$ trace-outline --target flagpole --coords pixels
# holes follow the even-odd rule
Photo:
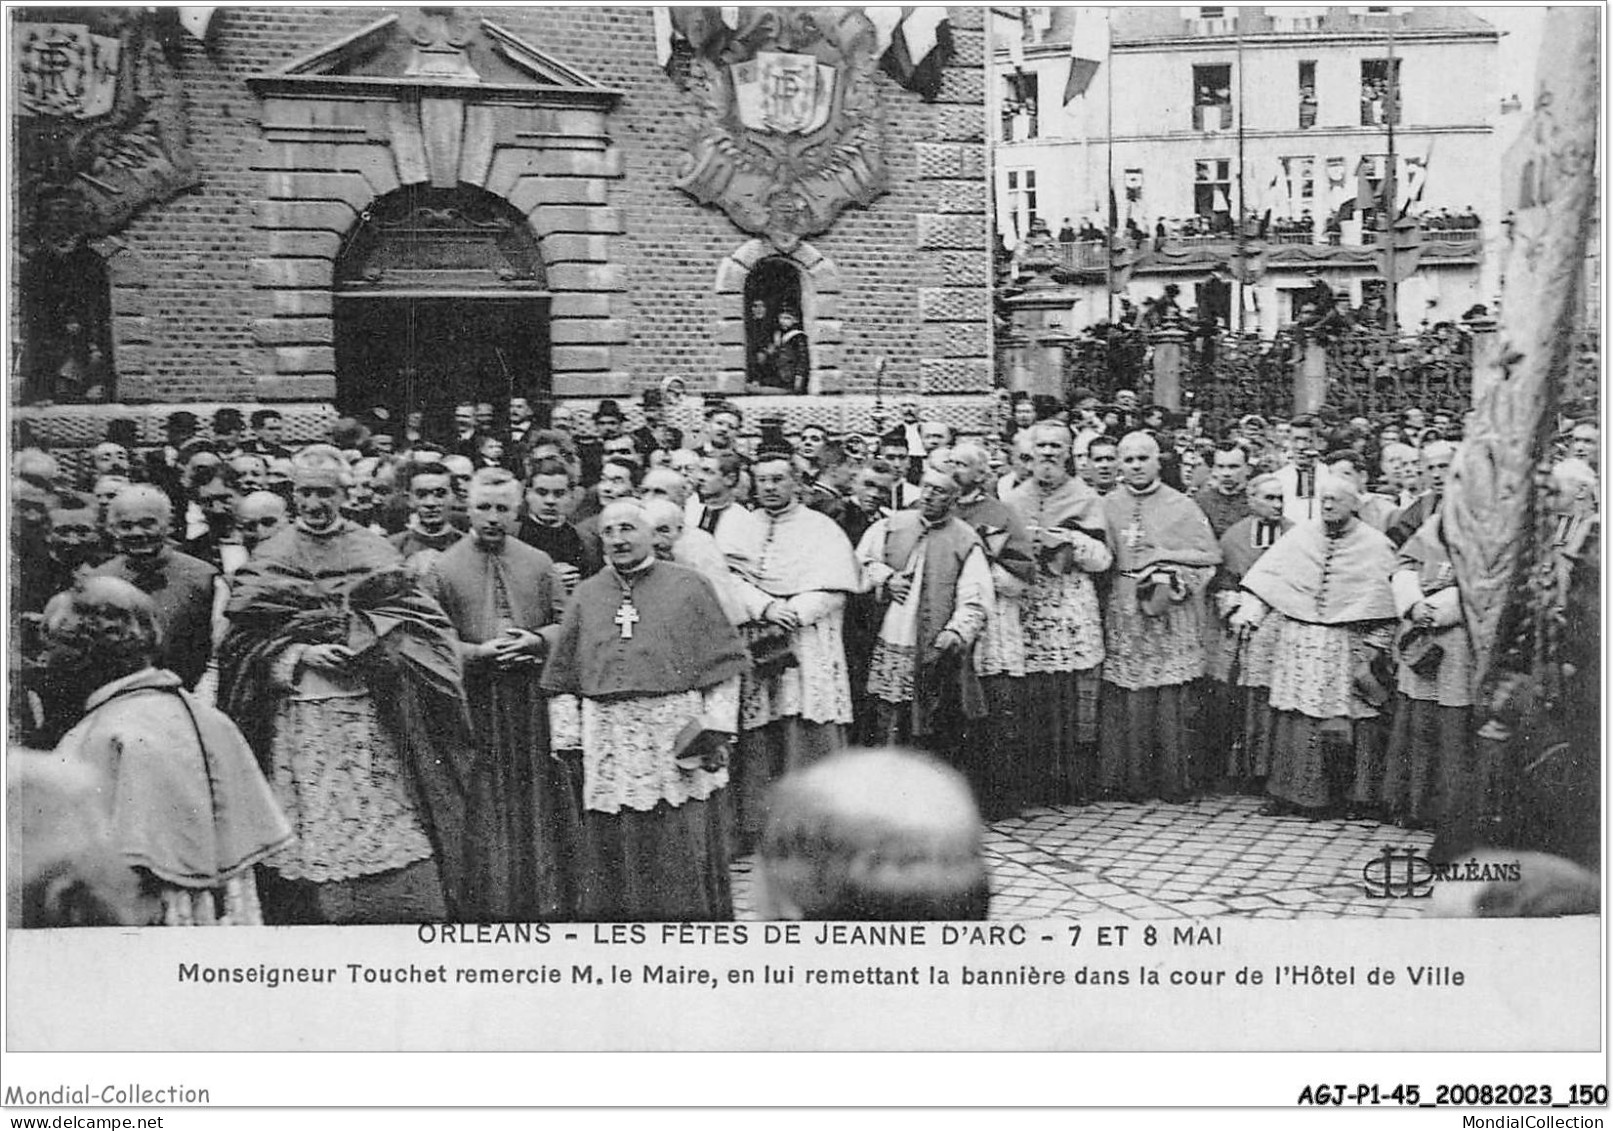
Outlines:
[[[1394,126],[1397,113],[1397,88],[1393,28],[1392,23],[1387,31],[1388,43],[1388,85],[1386,114],[1388,146],[1386,177],[1385,212],[1386,263],[1388,276],[1387,285],[1388,329],[1392,335],[1398,331],[1398,292],[1395,235],[1394,226],[1397,215],[1396,202],[1396,152]]]
[[[1104,203],[1106,223],[1106,259],[1107,320],[1112,330],[1115,319],[1115,298],[1113,265],[1116,215],[1116,204],[1113,188],[1113,83],[1114,57],[1110,9],[1105,8],[1105,15],[1108,49],[1106,76],[1106,198]]]
[[[1238,214],[1235,233],[1236,258],[1239,265],[1234,277],[1236,288],[1236,307],[1235,326],[1240,339],[1244,331],[1244,276],[1247,270],[1245,225],[1247,217],[1244,177],[1244,62],[1241,30],[1242,22],[1241,13],[1235,19],[1237,82],[1237,182]]]

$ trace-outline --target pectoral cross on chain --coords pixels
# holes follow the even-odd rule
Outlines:
[[[1138,518],[1134,518],[1133,523],[1122,531],[1122,537],[1128,547],[1133,550],[1138,549],[1143,543],[1145,539],[1145,533]]]
[[[633,626],[642,618],[630,600],[625,600],[618,610],[613,619],[620,629],[620,638],[624,640],[633,639]]]

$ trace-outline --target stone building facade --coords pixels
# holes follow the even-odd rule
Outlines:
[[[149,205],[118,228],[86,242],[101,262],[108,294],[109,403],[25,405],[19,413],[52,445],[94,443],[111,417],[134,417],[153,441],[161,418],[178,406],[204,413],[219,404],[280,407],[295,438],[313,438],[335,414],[379,403],[415,408],[448,397],[502,390],[588,406],[607,396],[631,406],[640,392],[679,378],[690,418],[702,393],[730,395],[748,415],[867,428],[876,407],[912,395],[932,402],[926,412],[969,428],[985,425],[990,409],[983,26],[980,9],[949,10],[952,54],[929,101],[862,60],[840,69],[832,110],[860,83],[869,122],[854,144],[883,165],[883,190],[838,212],[824,229],[779,238],[750,230],[678,186],[696,161],[692,143],[717,115],[684,58],[664,67],[652,8],[527,7],[502,9],[219,8],[203,38],[176,35],[165,44],[171,80],[183,93],[195,187]],[[747,299],[757,269],[787,279],[811,344],[811,374],[804,396],[747,386]],[[776,10],[821,20],[863,20],[862,9]],[[747,49],[791,50],[758,32]]]

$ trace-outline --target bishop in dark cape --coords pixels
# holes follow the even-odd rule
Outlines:
[[[583,834],[577,910],[579,920],[721,920],[733,917],[722,790],[728,785],[727,746],[737,729],[739,675],[749,666],[748,654],[709,581],[697,571],[654,558],[651,525],[636,500],[622,500],[605,507],[600,525],[609,567],[580,583],[566,611],[541,682],[551,694],[551,742],[556,751],[580,750],[583,773]]]

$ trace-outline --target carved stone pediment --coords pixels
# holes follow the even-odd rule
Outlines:
[[[622,95],[488,19],[473,16],[452,7],[421,7],[390,10],[370,25],[293,61],[274,72],[249,81],[259,94],[308,94],[317,92],[396,97],[399,88],[418,88],[437,96],[493,101],[586,105],[608,110]]]

